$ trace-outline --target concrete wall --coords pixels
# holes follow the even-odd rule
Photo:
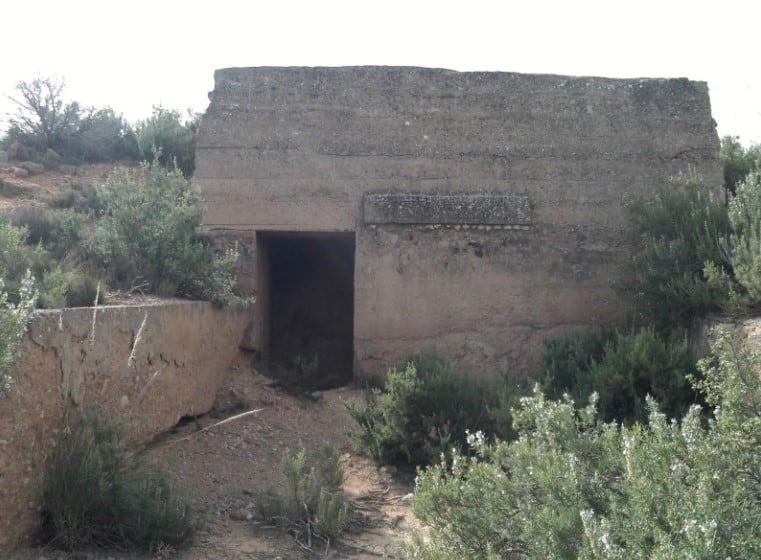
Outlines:
[[[142,443],[174,426],[182,416],[202,414],[211,408],[218,388],[237,353],[241,335],[250,319],[250,312],[214,309],[210,304],[199,302],[173,302],[133,307],[109,306],[93,309],[82,308],[35,312],[13,375],[14,385],[8,398],[0,401],[0,556],[30,537],[38,527],[45,475],[63,415],[68,411],[99,409],[108,416],[125,419],[131,442]]]
[[[435,347],[472,369],[520,375],[536,369],[545,337],[619,318],[629,306],[612,288],[626,255],[627,203],[681,172],[696,171],[711,188],[722,184],[719,145],[705,83],[685,80],[630,80],[503,73],[463,73],[423,68],[358,67],[350,68],[250,68],[217,70],[209,108],[202,121],[197,144],[197,178],[208,202],[207,224],[223,242],[239,242],[251,292],[258,292],[256,231],[355,231],[354,351],[356,373],[378,373],[409,350]],[[259,315],[250,343],[253,348],[266,341],[266,315]],[[260,296],[258,310],[267,309]]]

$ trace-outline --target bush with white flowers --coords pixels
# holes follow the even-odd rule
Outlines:
[[[513,418],[520,437],[512,442],[488,442],[478,433],[468,438],[475,454],[470,456],[456,452],[419,474],[413,508],[420,520],[431,529],[427,537],[416,536],[409,547],[409,557],[425,559],[569,558],[578,559],[673,558],[761,558],[761,355],[739,345],[725,333],[719,334],[711,356],[700,363],[701,381],[693,381],[713,408],[712,413],[695,406],[679,421],[669,421],[650,398],[648,423],[628,427],[599,421],[594,395],[585,409],[577,410],[570,398],[558,401],[547,400],[539,391],[523,399]]]

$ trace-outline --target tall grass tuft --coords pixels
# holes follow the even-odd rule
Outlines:
[[[286,451],[283,457],[283,475],[279,489],[271,491],[262,498],[260,505],[261,514],[264,518],[277,521],[281,524],[295,526],[298,538],[303,535],[305,540],[311,541],[312,537],[321,537],[329,541],[338,537],[344,528],[350,513],[349,505],[342,495],[343,471],[340,465],[337,449],[326,443],[321,449],[309,454],[303,446],[297,451]]]
[[[181,548],[191,543],[199,524],[190,507],[176,498],[171,484],[164,474],[146,467],[123,444],[123,430],[120,425],[92,415],[76,421],[62,429],[59,434],[45,496],[45,518],[44,529],[46,540],[57,548],[68,550],[94,546],[121,549],[136,549],[150,552],[166,546]]]

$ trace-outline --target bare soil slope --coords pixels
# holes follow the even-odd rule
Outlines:
[[[15,177],[10,169],[0,170],[0,212],[7,211],[23,206],[42,206],[54,204],[56,199],[72,193],[73,197],[96,184],[106,179],[117,163],[90,164],[78,166],[62,165],[57,169],[49,170],[23,178]],[[133,161],[127,165],[135,165]]]

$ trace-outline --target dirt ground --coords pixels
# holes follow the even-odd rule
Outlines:
[[[14,177],[9,168],[5,170],[0,170],[0,180],[5,185],[0,192],[0,212],[12,210],[19,207],[28,206],[47,206],[58,196],[69,191],[79,192],[105,180],[113,170],[118,163],[111,163],[80,165],[82,166],[62,165],[57,169],[47,171],[24,178]],[[126,162],[126,165],[136,165],[132,162]]]
[[[147,557],[115,551],[83,551],[68,554],[43,548],[18,550],[9,560],[122,560],[144,558],[259,560],[327,558],[357,560],[399,557],[399,546],[416,524],[409,505],[415,474],[398,472],[392,467],[376,467],[354,452],[346,436],[350,420],[343,404],[344,400],[360,398],[360,391],[350,387],[321,392],[312,396],[294,396],[277,387],[272,380],[257,373],[242,357],[231,370],[228,381],[220,391],[213,411],[194,420],[184,421],[173,430],[157,438],[145,452],[147,461],[160,465],[171,474],[195,509],[204,515],[205,525],[189,549],[177,551],[168,549]],[[344,477],[344,493],[356,509],[348,531],[328,548],[323,540],[314,542],[311,551],[299,545],[294,535],[260,518],[258,504],[261,495],[280,480],[282,454],[287,449],[297,449],[302,442],[308,449],[321,446],[325,441],[340,450]]]

